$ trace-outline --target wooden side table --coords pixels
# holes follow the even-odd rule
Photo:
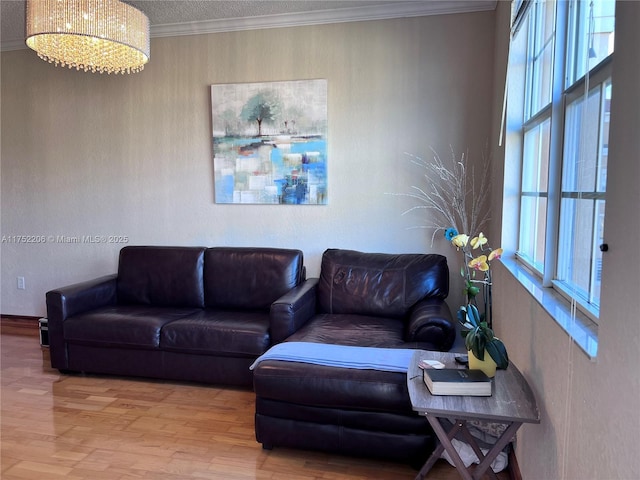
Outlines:
[[[423,371],[417,366],[420,360],[437,360],[445,364],[445,368],[465,368],[455,363],[455,353],[417,350],[412,359],[407,375],[408,389],[413,409],[426,417],[440,441],[439,445],[416,476],[416,480],[422,480],[446,449],[461,476],[465,480],[480,479],[487,470],[492,478],[497,478],[489,467],[494,459],[513,438],[519,427],[524,423],[540,423],[540,418],[535,398],[527,382],[512,362],[506,370],[498,370],[492,382],[492,397],[458,396],[433,396],[423,382]],[[506,424],[506,429],[489,451],[484,455],[466,426],[467,420],[480,420]],[[451,441],[459,431],[463,434],[467,443],[472,447],[480,462],[472,473],[465,466]],[[455,420],[453,427],[447,432],[439,420],[439,418]]]

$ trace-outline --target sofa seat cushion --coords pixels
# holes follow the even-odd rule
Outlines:
[[[125,348],[129,347],[155,349],[159,348],[160,340],[160,333],[163,326],[173,321],[197,312],[197,309],[142,306],[110,306],[97,309],[68,318],[63,324],[64,334],[66,342],[89,345]]]
[[[257,397],[308,406],[391,412],[412,412],[407,386],[406,373],[343,368],[277,360],[264,360],[254,370],[254,389]]]
[[[180,352],[238,356],[257,357],[266,351],[270,346],[269,327],[269,312],[257,312],[231,311],[206,309],[166,325],[162,331],[160,345],[163,350]]]
[[[399,319],[343,314],[338,315],[330,314],[318,314],[285,341],[309,342],[344,345],[352,346],[394,348],[412,348],[404,342],[404,323]]]

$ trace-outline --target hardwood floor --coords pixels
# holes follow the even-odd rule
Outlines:
[[[1,478],[5,480],[34,479],[100,480],[149,479],[275,479],[281,480],[360,479],[413,479],[417,472],[408,465],[283,448],[266,451],[255,440],[253,424],[254,396],[252,392],[233,388],[92,375],[63,375],[49,366],[48,349],[39,347],[37,323],[3,319],[0,341],[1,353]],[[459,478],[454,468],[441,460],[429,474],[428,479],[452,480]],[[498,478],[509,478],[503,472]]]

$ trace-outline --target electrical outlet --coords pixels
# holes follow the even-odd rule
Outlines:
[[[25,282],[25,278],[21,276],[20,276],[18,277],[17,278],[17,288],[21,290],[25,290],[26,289]]]

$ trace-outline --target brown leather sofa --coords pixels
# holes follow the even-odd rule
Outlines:
[[[303,253],[298,250],[268,248],[127,246],[121,249],[117,274],[50,291],[46,295],[51,361],[52,367],[65,371],[139,376],[211,383],[248,386],[252,385],[251,363],[272,345],[283,340],[293,333],[290,325],[279,322],[288,320],[272,310],[274,302],[304,281]]]
[[[287,323],[294,332],[285,341],[311,342],[363,347],[410,348],[447,351],[461,344],[457,327],[445,302],[449,287],[449,272],[445,256],[430,254],[380,254],[331,249],[323,253],[320,278],[307,280],[280,299],[278,309],[289,317]],[[267,449],[279,446],[399,460],[420,465],[435,447],[435,437],[426,420],[411,410],[405,373],[371,370],[359,370],[291,361],[263,360],[254,369],[254,388],[256,395],[255,427],[257,440]]]

